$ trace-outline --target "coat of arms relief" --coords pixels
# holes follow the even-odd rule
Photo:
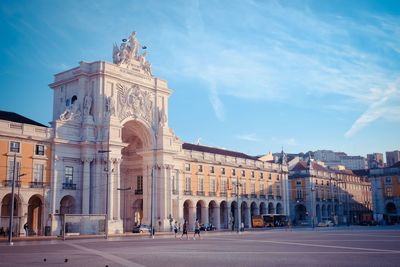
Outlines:
[[[150,124],[153,118],[153,100],[152,102],[153,94],[151,93],[140,89],[138,85],[134,85],[130,87],[121,84],[117,84],[118,98],[117,96],[118,106],[118,110],[117,115],[120,120],[121,121],[129,117],[132,117],[136,119],[140,118],[146,122]]]

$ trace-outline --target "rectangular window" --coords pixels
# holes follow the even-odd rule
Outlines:
[[[143,176],[137,176],[137,190],[139,191],[143,191]]]
[[[255,190],[256,192],[255,187],[255,183],[252,183],[251,186],[251,194],[255,194]]]
[[[12,141],[10,143],[10,152],[12,152],[19,153],[20,151],[20,142],[16,142]]]
[[[185,164],[185,169],[186,171],[190,171],[190,164],[188,163]]]
[[[268,187],[268,194],[271,195],[273,194],[273,190],[272,185],[269,184]]]
[[[299,199],[303,199],[303,194],[301,189],[297,189],[296,192],[296,198]]]
[[[221,183],[221,192],[225,193],[227,189],[227,184],[226,180],[222,180]]]
[[[386,192],[386,197],[393,197],[392,187],[390,186],[391,187],[387,187],[385,188]]]
[[[176,177],[174,176],[172,176],[172,189],[175,193],[177,187],[176,184]]]
[[[385,184],[392,184],[392,177],[388,176],[385,178]]]
[[[280,184],[276,184],[276,196],[280,196],[281,194]]]
[[[271,180],[272,178],[272,174],[270,172],[269,175],[268,179]]]
[[[11,160],[9,161],[8,172],[8,180],[12,180],[13,178],[14,162],[15,161]],[[18,160],[16,163],[16,173],[15,180],[17,181],[19,179],[20,169],[20,163]]]
[[[296,181],[296,185],[301,185],[303,183],[300,181]]]
[[[255,175],[254,171],[251,171],[251,177],[254,178],[255,176]]]
[[[280,175],[278,173],[277,177],[277,181],[281,180],[280,179]]]
[[[235,176],[236,176],[236,170],[234,169],[232,169],[232,175]]]
[[[43,145],[36,145],[35,150],[35,155],[37,155],[44,156],[45,152],[45,146]]]
[[[263,173],[261,171],[260,175],[260,179],[263,179],[264,177]]]
[[[246,194],[247,190],[246,186],[246,182],[243,182],[241,187],[242,189],[242,194]]]
[[[203,166],[202,165],[198,165],[198,172],[201,172],[202,174],[203,170]]]
[[[214,174],[215,173],[214,166],[210,166],[210,173]]]
[[[225,175],[225,168],[223,166],[221,169],[221,174],[224,175]]]
[[[263,195],[264,195],[264,185],[262,182],[260,185],[260,194]]]
[[[241,173],[242,177],[245,177],[245,170],[242,170]]]
[[[34,164],[33,175],[33,182],[43,182],[44,166],[43,164]]]
[[[204,185],[203,180],[205,180],[201,177],[198,177],[198,191],[202,191],[200,192],[204,191],[203,188],[204,190],[203,185]]]
[[[211,179],[210,184],[210,192],[215,192],[216,190],[215,191],[216,187],[216,183],[215,179]]]
[[[190,177],[186,177],[185,182],[185,191],[191,191],[191,179]]]
[[[69,166],[66,166],[65,169],[65,183],[68,184],[72,184],[73,182],[73,167]]]

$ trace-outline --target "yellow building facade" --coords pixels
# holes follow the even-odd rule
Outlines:
[[[1,212],[0,228],[6,231],[9,229],[9,224],[11,209],[11,195],[13,180],[15,181],[14,196],[14,217],[13,230],[14,236],[24,232],[24,224],[28,223],[29,234],[43,234],[47,216],[48,198],[51,169],[51,143],[49,142],[50,132],[46,126],[15,113],[3,111],[0,111],[0,190]]]

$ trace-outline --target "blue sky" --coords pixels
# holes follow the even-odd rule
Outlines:
[[[330,149],[356,155],[400,149],[400,5],[398,1],[208,1],[2,1],[0,5],[0,88],[1,92],[0,109],[17,112],[43,123],[50,121],[52,116],[52,92],[48,87],[55,73],[77,66],[79,61],[112,60],[112,45],[136,30],[140,42],[147,47],[154,75],[167,80],[174,94],[170,97],[169,124],[183,141],[200,143],[244,152],[253,155],[279,151],[282,145],[287,152],[297,152],[321,149]]]

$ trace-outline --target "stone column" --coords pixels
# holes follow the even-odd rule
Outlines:
[[[244,223],[246,228],[251,228],[251,216],[250,207],[246,207],[245,210],[245,221]]]
[[[90,208],[90,187],[91,189],[90,180],[90,163],[93,159],[87,157],[82,159],[83,165],[82,185],[82,214],[89,214]]]
[[[113,200],[114,197],[113,186],[114,177],[111,171],[112,161],[108,160],[107,163],[107,168],[106,168],[108,175],[108,184],[106,180],[106,189],[108,192],[108,199],[106,199],[106,202],[108,202],[108,220],[112,220],[114,211],[113,204],[114,203]]]
[[[120,212],[121,208],[121,203],[120,190],[117,189],[119,189],[121,184],[120,181],[120,167],[121,159],[115,159],[114,162],[114,187],[114,195],[115,193],[114,200],[114,215],[113,219],[117,220],[121,220]]]

